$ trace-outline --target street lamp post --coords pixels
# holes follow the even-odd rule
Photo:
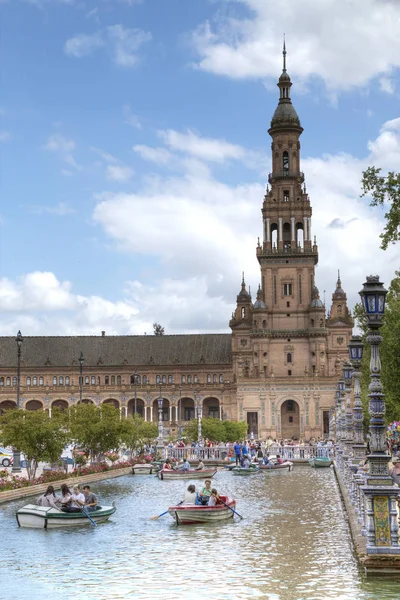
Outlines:
[[[202,415],[201,396],[197,396],[196,393],[196,389],[194,392],[194,396],[195,406],[197,406],[198,431],[198,441],[199,445],[202,440]]]
[[[20,407],[20,372],[21,354],[21,350],[23,339],[20,331],[18,331],[16,339],[17,345],[17,399],[16,406],[18,410]],[[20,455],[20,450],[13,448],[13,463],[12,472],[14,473],[21,472]]]
[[[385,399],[380,378],[381,364],[380,360],[379,347],[382,340],[382,336],[379,331],[383,324],[385,301],[387,291],[379,280],[379,276],[367,276],[363,289],[359,292],[368,326],[367,342],[371,345],[369,398],[370,430],[370,454],[368,455],[369,471],[366,477],[366,485],[362,486],[366,503],[366,517],[365,528],[367,540],[367,554],[400,554],[397,514],[397,489],[393,487],[393,480],[389,475],[388,464],[390,458],[386,448],[386,430],[384,417],[385,411]]]
[[[80,396],[79,403],[82,403],[82,398],[83,378],[83,367],[84,359],[82,351],[81,351],[79,359],[80,369],[80,376],[79,380]]]
[[[351,385],[353,368],[350,362],[346,362],[343,366],[343,377],[345,385],[346,403],[345,427],[346,429],[346,454],[348,458],[351,453],[353,441],[353,417],[351,405]]]

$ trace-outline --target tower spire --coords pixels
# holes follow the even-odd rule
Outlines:
[[[286,53],[285,37],[285,33],[283,36],[283,53],[282,51],[283,57],[283,72],[287,73],[286,72],[286,57],[287,51]]]

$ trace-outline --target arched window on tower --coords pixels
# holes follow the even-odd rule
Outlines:
[[[278,227],[276,223],[273,223],[271,226],[271,234],[270,238],[271,240],[272,248],[276,248],[278,244]]]
[[[337,312],[338,316],[341,316],[342,314],[342,305],[338,305],[337,308]]]
[[[244,306],[241,310],[241,318],[244,319],[245,317],[245,310]]]
[[[287,363],[292,363],[292,353],[288,352],[290,353],[287,353]]]
[[[304,245],[303,225],[303,223],[299,222],[296,225],[296,244],[298,248],[300,246],[302,249]]]
[[[289,171],[289,156],[287,151],[284,151],[282,157],[283,174],[286,175],[288,175]]]

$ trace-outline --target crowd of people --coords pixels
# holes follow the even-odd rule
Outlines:
[[[76,512],[95,511],[98,504],[98,500],[95,494],[91,490],[90,485],[84,485],[82,491],[81,490],[79,485],[77,484],[73,486],[73,491],[71,492],[67,484],[62,484],[61,489],[61,496],[57,497],[53,486],[49,485],[45,493],[37,499],[37,503],[39,506],[59,509],[63,512],[73,513]]]

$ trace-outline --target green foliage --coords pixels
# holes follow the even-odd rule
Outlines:
[[[122,440],[130,451],[132,452],[140,447],[153,441],[158,435],[158,427],[154,423],[143,421],[145,420],[136,413],[131,417],[129,417],[122,422]]]
[[[165,334],[164,327],[162,327],[160,323],[155,322],[154,324],[153,322],[153,329],[154,335],[159,336],[161,336]]]
[[[123,422],[120,418],[120,411],[113,406],[108,404],[103,404],[99,407],[92,404],[80,403],[69,408],[69,432],[71,439],[83,447],[89,450],[92,459],[96,460],[98,456],[119,448],[123,431]]]
[[[384,322],[381,332],[383,336],[383,341],[381,345],[382,379],[383,389],[386,396],[386,419],[388,423],[400,419],[400,271],[397,271],[390,285],[386,300],[386,304]]]
[[[202,437],[213,442],[217,441],[228,442],[226,441],[232,442],[237,440],[244,439],[247,435],[248,426],[246,422],[226,421],[220,421],[219,419],[211,418],[204,418],[202,421]],[[188,423],[184,430],[184,436],[193,441],[198,441],[198,422],[196,418]]]
[[[390,422],[400,420],[400,271],[397,271],[390,285],[386,301],[384,324],[381,330],[383,340],[380,349],[381,362],[382,366],[381,377],[386,405],[386,421]],[[366,340],[368,328],[361,304],[357,304],[354,309],[354,314],[361,330],[364,343],[364,351],[361,369],[361,397],[365,417],[364,422],[369,423],[368,407],[369,401],[368,397],[370,380],[370,358],[371,354],[370,347]]]
[[[371,206],[385,206],[388,202],[390,206],[389,212],[385,213],[386,224],[383,232],[380,236],[382,240],[381,247],[385,251],[390,243],[394,243],[400,239],[400,173],[391,172],[385,177],[380,175],[381,169],[374,167],[368,167],[363,173],[362,182],[362,193],[361,197],[368,195],[372,196]]]
[[[11,410],[4,413],[0,418],[1,438],[2,444],[16,447],[24,454],[27,460],[27,468],[29,481],[35,477],[38,462],[42,461],[47,462],[55,462],[59,460],[63,449],[67,440],[67,435],[65,431],[63,415],[55,410],[51,419],[46,411]]]

